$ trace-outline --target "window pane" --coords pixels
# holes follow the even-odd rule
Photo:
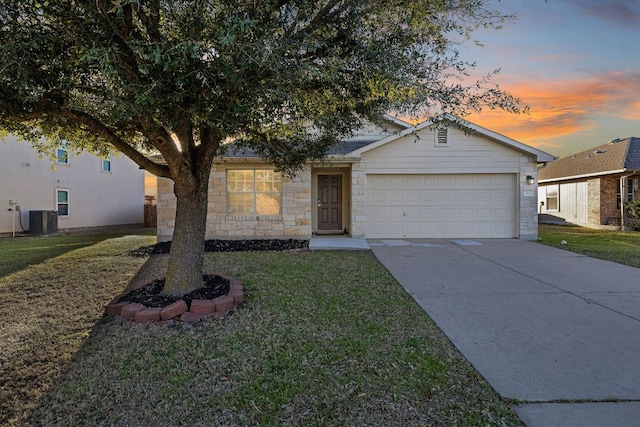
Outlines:
[[[68,163],[68,151],[67,151],[63,149],[59,148],[56,153],[57,161],[60,163]]]
[[[557,199],[558,198],[551,198],[547,197],[547,210],[558,210]]]
[[[228,214],[253,214],[253,193],[228,193]]]
[[[234,192],[242,192],[253,191],[254,183],[253,170],[228,170],[227,173],[227,190]]]
[[[256,171],[256,192],[273,192],[280,191],[281,181],[281,174],[273,171],[265,170]]]
[[[58,191],[57,194],[57,202],[60,203],[67,203],[68,201],[68,192],[66,191]]]
[[[280,204],[279,195],[271,194],[266,194],[260,193],[256,195],[256,207],[258,215],[276,215],[280,214]]]
[[[106,172],[110,172],[111,170],[110,164],[110,160],[103,160],[102,163],[102,170]]]
[[[58,215],[61,216],[68,216],[68,204],[58,204]]]

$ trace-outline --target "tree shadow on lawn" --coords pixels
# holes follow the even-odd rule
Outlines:
[[[54,258],[74,250],[94,245],[108,239],[122,237],[128,235],[154,235],[154,229],[123,229],[110,230],[98,230],[46,236],[34,236],[0,237],[0,278],[24,269],[31,265],[36,265],[48,259]]]
[[[0,417],[0,425],[22,425],[30,411],[37,407],[40,401],[57,381],[103,315],[104,305],[125,288],[133,276],[147,260],[128,256],[127,250],[152,242],[152,238],[143,236],[127,236],[116,238],[109,236],[97,236],[91,244],[81,239],[71,239],[57,249],[59,255],[13,272],[0,278],[0,340],[3,344],[3,350],[0,354]]]

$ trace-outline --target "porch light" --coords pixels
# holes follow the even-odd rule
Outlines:
[[[528,185],[532,185],[535,184],[535,178],[533,176],[529,175],[526,176],[526,181]]]

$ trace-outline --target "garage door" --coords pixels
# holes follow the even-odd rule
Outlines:
[[[477,175],[367,175],[367,238],[511,238],[515,236],[515,211],[516,207],[515,174],[481,174]]]

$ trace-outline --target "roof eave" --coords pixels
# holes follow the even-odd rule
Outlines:
[[[618,170],[604,171],[586,174],[575,175],[571,176],[565,176],[553,178],[545,179],[539,179],[538,183],[546,183],[558,181],[562,181],[579,179],[595,177],[623,173],[627,171],[627,169],[620,169]]]

